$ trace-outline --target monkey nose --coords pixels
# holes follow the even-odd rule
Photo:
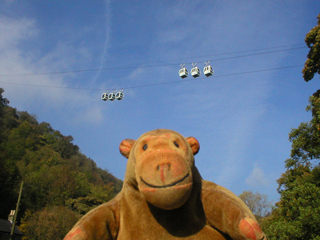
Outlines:
[[[159,164],[157,167],[157,171],[159,172],[161,181],[164,183],[165,183],[166,179],[167,178],[171,168],[171,164],[170,163],[166,163],[164,164]]]

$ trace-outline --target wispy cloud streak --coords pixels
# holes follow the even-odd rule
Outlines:
[[[104,1],[105,11],[106,24],[105,27],[105,38],[103,50],[100,61],[100,65],[96,74],[92,80],[90,86],[91,87],[93,86],[100,75],[102,69],[105,65],[106,60],[108,55],[108,50],[110,46],[111,27],[111,0],[106,0]]]

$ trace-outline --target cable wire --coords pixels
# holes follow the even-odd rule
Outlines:
[[[249,71],[234,73],[224,74],[216,76],[215,75],[210,77],[203,77],[197,78],[196,82],[197,81],[207,79],[226,77],[240,75],[256,73],[263,72],[279,70],[292,68],[301,67],[304,65],[294,65],[292,66],[287,66],[274,68],[257,70]],[[79,90],[96,91],[105,91],[105,88],[90,88],[70,87],[58,86],[38,85],[21,83],[7,82],[0,81],[0,83],[4,84],[17,85],[32,87],[52,88],[67,89]],[[175,80],[176,81],[163,82],[159,83],[147,84],[135,86],[119,88],[124,90],[140,88],[148,87],[152,87],[162,85],[174,84],[178,83],[194,81],[196,80],[192,77],[191,79]]]
[[[180,64],[175,63],[159,64],[159,62],[149,64],[133,65],[131,65],[114,67],[97,69],[91,69],[73,70],[54,72],[25,73],[7,74],[0,74],[0,77],[26,76],[50,75],[62,74],[77,73],[90,72],[103,71],[118,70],[122,70],[136,68],[150,68],[155,67],[176,66]],[[233,59],[254,56],[268,54],[295,50],[304,48],[306,47],[292,47],[294,48],[289,48],[285,49],[269,51],[265,52],[248,54],[244,55],[234,56],[208,60],[212,62]],[[231,53],[227,53],[214,55],[210,55],[213,56],[231,54],[245,52],[254,51],[258,51],[256,50],[247,50],[246,51],[242,51]],[[274,48],[270,48],[268,49],[281,48],[279,47],[272,47]],[[190,59],[191,58],[186,58],[184,59],[179,59],[182,60]],[[192,59],[199,58],[201,57],[196,57]],[[186,64],[192,64],[190,63],[192,62],[188,63]],[[263,49],[263,50],[267,50],[268,48],[267,49]],[[204,57],[208,57],[210,56],[206,56]]]

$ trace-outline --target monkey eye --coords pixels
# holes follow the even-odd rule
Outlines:
[[[142,148],[143,148],[144,152],[148,147],[148,145],[146,144],[144,144]]]
[[[178,148],[179,148],[179,144],[175,141],[174,140],[174,145]]]

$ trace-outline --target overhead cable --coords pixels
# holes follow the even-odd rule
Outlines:
[[[25,76],[50,75],[62,74],[77,73],[90,72],[103,71],[118,70],[122,70],[136,68],[151,68],[155,67],[176,66],[180,64],[175,63],[159,64],[159,62],[149,64],[133,65],[121,66],[97,69],[89,69],[75,70],[71,70],[52,72],[27,73],[22,73],[4,74],[0,74],[0,77],[4,77]],[[295,50],[304,48],[306,47],[292,47],[294,48],[281,49],[271,51],[241,55],[214,59],[208,60],[211,62],[226,60],[253,56],[268,54]],[[236,53],[253,51],[255,50],[246,50],[248,51],[233,52]],[[231,53],[225,53],[223,54],[218,54],[220,55],[233,54]],[[209,56],[202,56],[205,57],[209,57],[216,56],[218,55],[213,55]],[[192,62],[188,63],[186,64],[192,64]],[[269,48],[269,49],[273,49],[274,48]],[[201,58],[199,57],[194,57],[197,58]],[[179,59],[182,60],[186,60],[184,59]],[[263,49],[263,50],[267,50],[267,49]]]
[[[197,78],[197,80],[191,79],[185,80],[187,79],[164,82],[150,84],[147,84],[135,86],[124,87],[120,88],[124,90],[131,89],[141,88],[148,87],[152,87],[162,85],[175,84],[177,83],[188,82],[192,81],[197,82],[200,80],[210,79],[217,78],[233,76],[240,75],[256,73],[263,72],[279,70],[293,68],[299,67],[303,67],[303,65],[296,65],[292,66],[287,66],[275,68],[257,70],[249,71],[234,73],[211,76],[210,78],[204,77]],[[106,89],[98,88],[83,88],[77,87],[57,86],[41,85],[12,82],[8,82],[0,81],[0,83],[4,84],[17,85],[32,87],[52,88],[67,89],[79,90],[96,91],[102,91]]]

